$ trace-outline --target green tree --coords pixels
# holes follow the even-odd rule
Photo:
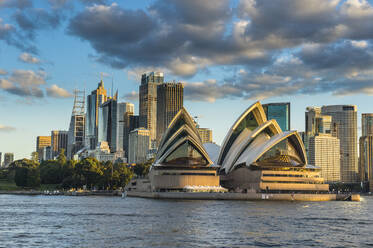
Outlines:
[[[88,157],[78,162],[75,166],[75,171],[80,177],[85,179],[85,184],[88,188],[92,188],[94,186],[99,185],[100,178],[103,174],[99,161],[97,161],[97,159]]]
[[[62,183],[63,177],[63,172],[61,164],[58,161],[54,160],[49,160],[47,161],[43,161],[40,165],[40,173],[41,183],[44,184],[58,184]]]
[[[133,169],[134,169],[134,173],[138,176],[141,177],[146,176],[149,172],[151,165],[151,163],[139,163],[135,165]]]
[[[134,175],[133,171],[127,167],[124,163],[115,163],[113,167],[114,167],[113,178],[113,186],[114,188],[125,187],[130,181],[133,177]]]
[[[36,187],[40,186],[40,179],[39,164],[36,162],[32,160],[27,159],[23,159],[21,160],[17,160],[13,162],[9,165],[9,170],[15,172],[14,175],[14,180],[17,186],[28,187]]]

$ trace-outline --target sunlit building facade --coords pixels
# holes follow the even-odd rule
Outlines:
[[[213,142],[212,131],[211,129],[207,128],[203,128],[197,127],[198,132],[200,136],[202,143],[211,143]]]
[[[357,105],[330,105],[328,106],[322,106],[321,111],[323,115],[328,115],[332,116],[332,121],[338,131],[334,134],[340,141],[341,167],[341,181],[345,183],[356,183],[359,181],[358,170],[358,161],[357,138]]]
[[[324,134],[320,133],[320,134],[310,137],[309,142],[309,151],[308,155],[309,163],[317,167],[321,168],[321,177],[323,177],[326,182],[331,183],[341,182],[340,163],[340,142],[338,138],[331,136],[331,134]]]
[[[36,152],[38,152],[39,160],[39,161],[43,160],[43,148],[46,147],[51,146],[51,136],[37,136],[36,143]]]
[[[141,83],[139,91],[139,121],[140,127],[144,127],[144,128],[149,130],[150,134],[151,145],[155,147],[156,146],[157,118],[157,86],[164,83],[164,76],[162,72],[150,72],[152,73],[142,75]]]
[[[175,116],[183,106],[183,85],[180,83],[164,83],[157,86],[157,135],[156,133],[157,141],[157,145],[158,145],[163,135],[169,124]]]
[[[51,138],[52,156],[53,158],[58,156],[62,150],[63,148],[65,156],[67,156],[68,137],[68,131],[54,130],[52,131],[51,132]]]

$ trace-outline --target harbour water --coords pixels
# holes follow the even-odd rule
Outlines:
[[[363,197],[361,202],[294,202],[252,201],[179,201],[132,198],[83,196],[79,197],[63,196],[36,196],[0,195],[0,247],[256,247],[305,247],[309,246],[320,247],[373,247],[373,197]]]

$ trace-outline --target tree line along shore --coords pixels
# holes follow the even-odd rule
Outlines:
[[[23,159],[14,161],[6,168],[0,168],[0,191],[15,191],[36,190],[40,191],[47,190],[60,190],[67,191],[73,189],[102,190],[119,190],[124,188],[134,176],[143,177],[148,173],[151,162],[138,164],[131,166],[125,163],[117,162],[114,163],[110,161],[101,162],[94,158],[86,158],[80,161],[72,160],[67,160],[63,150],[55,160],[49,160],[39,163],[36,156],[31,159]]]

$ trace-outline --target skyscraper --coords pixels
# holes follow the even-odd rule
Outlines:
[[[308,107],[306,108],[305,117],[305,131],[303,136],[303,140],[307,154],[309,154],[309,139],[314,136],[321,134],[331,134],[332,132],[332,117],[328,115],[325,115],[321,114],[321,108],[319,107]]]
[[[0,167],[2,167],[2,152],[0,152]]]
[[[203,128],[197,127],[198,132],[201,139],[202,143],[212,143],[213,139],[212,138],[212,130],[207,128]]]
[[[179,111],[183,106],[183,85],[180,83],[164,83],[157,86],[157,131],[156,135],[157,139],[157,146],[162,138],[163,134],[174,117]]]
[[[125,137],[124,130],[124,122],[125,114],[128,113],[134,113],[134,104],[127,102],[117,103],[118,109],[118,133],[118,150],[125,150],[124,146],[124,135]]]
[[[368,136],[373,135],[373,113],[363,113],[362,116],[362,136]]]
[[[320,133],[315,136],[311,136],[309,140],[309,148],[308,159],[309,163],[318,167],[321,168],[321,177],[325,179],[325,181],[331,183],[335,182],[339,182],[341,178],[340,163],[340,142],[338,138],[331,136],[331,134],[324,134]]]
[[[104,142],[104,141],[108,142],[111,152],[116,152],[118,147],[118,125],[119,121],[118,116],[118,107],[117,102],[118,92],[113,98],[110,98],[100,106],[99,111],[98,137],[98,142]]]
[[[129,151],[129,135],[132,130],[139,128],[139,116],[137,115],[133,115],[133,112],[126,112],[124,116],[123,129],[123,148],[125,152],[125,155],[128,159]]]
[[[102,80],[101,80],[98,85],[97,89],[91,92],[91,94],[87,96],[87,103],[86,126],[86,146],[90,149],[95,149],[96,145],[97,145],[98,129],[98,122],[99,108],[107,99],[107,92],[105,88],[104,89],[104,84]]]
[[[138,128],[130,132],[129,139],[129,146],[128,163],[143,163],[147,161],[147,156],[149,148],[150,133],[149,130],[142,128]]]
[[[11,164],[14,160],[14,154],[12,153],[5,153],[4,156],[4,167],[8,167],[10,163]]]
[[[139,116],[140,126],[145,128],[149,130],[150,134],[150,139],[153,147],[154,146],[157,138],[156,134],[157,128],[156,129],[157,121],[157,86],[164,82],[164,76],[162,72],[150,72],[152,73],[142,75],[141,83],[139,93]]]
[[[63,148],[65,152],[64,153],[66,157],[67,153],[68,137],[68,131],[59,131],[53,130],[55,131],[51,131],[51,139],[52,155],[53,157],[57,157],[61,151]]]
[[[287,103],[272,103],[264,104],[262,105],[268,120],[275,119],[283,131],[289,131],[290,129],[290,102],[285,102]]]
[[[37,136],[36,145],[36,150],[38,153],[39,157],[39,161],[43,160],[43,148],[49,146],[51,146],[51,136]]]
[[[358,166],[357,143],[357,105],[331,105],[329,106],[323,106],[321,109],[321,113],[324,115],[328,115],[332,116],[333,125],[335,125],[337,129],[336,135],[340,142],[341,166],[341,178],[342,182],[349,183],[356,183],[358,180]]]
[[[74,103],[70,123],[68,134],[67,156],[70,160],[74,154],[84,147],[85,139],[85,92],[83,91],[75,90],[74,93],[75,97],[74,98]]]
[[[369,184],[369,191],[372,192],[373,190],[373,113],[363,113],[362,116],[362,135],[359,140],[359,154],[360,152],[359,161],[359,173],[360,181]]]

